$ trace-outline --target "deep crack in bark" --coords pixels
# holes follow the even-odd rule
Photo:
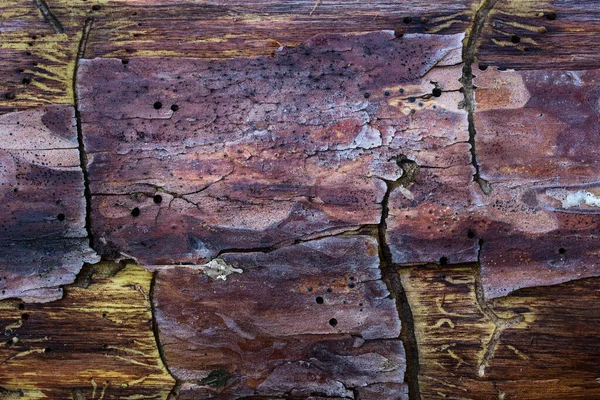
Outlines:
[[[44,0],[32,0],[36,6],[40,11],[45,20],[53,29],[56,34],[64,33],[64,27],[58,19],[52,12]]]
[[[473,79],[473,73],[472,66],[476,59],[477,43],[486,24],[490,11],[498,0],[483,0],[474,17],[472,26],[465,39],[462,55],[463,61],[463,68],[461,80],[464,96],[463,107],[467,112],[468,118],[469,143],[471,146],[471,162],[475,170],[473,179],[479,186],[486,195],[492,192],[492,188],[489,182],[481,177],[479,164],[477,159],[476,140],[475,142],[476,132],[474,117],[476,106]]]
[[[387,218],[389,214],[389,198],[393,190],[401,186],[408,187],[415,179],[420,168],[414,161],[407,159],[403,156],[399,156],[396,161],[403,172],[402,176],[395,181],[383,180],[386,184],[386,191],[382,200],[382,213],[380,222],[378,226],[378,235],[380,266],[383,280],[387,286],[390,293],[395,299],[401,325],[400,338],[404,346],[406,357],[406,371],[404,380],[408,387],[408,394],[409,400],[421,400],[419,381],[419,358],[416,337],[414,331],[414,319],[407,296],[396,268],[394,265],[392,255],[387,240]]]
[[[91,227],[91,194],[89,181],[89,177],[87,169],[87,156],[84,144],[82,130],[81,116],[79,110],[79,98],[77,90],[77,84],[79,64],[80,60],[85,56],[85,51],[91,28],[93,23],[93,19],[87,19],[84,26],[79,44],[77,53],[74,64],[73,81],[72,85],[77,134],[80,165],[84,180],[85,215],[85,228],[88,236],[90,248],[94,249],[94,239]]]

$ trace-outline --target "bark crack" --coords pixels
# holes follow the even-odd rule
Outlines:
[[[393,262],[392,255],[387,240],[387,218],[389,214],[389,199],[392,191],[398,188],[406,188],[414,182],[420,167],[413,161],[401,155],[395,160],[403,172],[402,176],[395,181],[385,180],[386,191],[382,200],[382,213],[380,222],[378,226],[378,235],[380,266],[383,280],[386,284],[390,293],[395,299],[401,325],[400,338],[404,346],[406,357],[406,366],[405,381],[408,387],[408,394],[409,400],[421,400],[419,381],[419,360],[417,343],[414,331],[414,319],[407,296],[396,267]]]
[[[474,78],[472,66],[476,60],[476,53],[479,39],[484,28],[488,20],[489,13],[494,6],[497,0],[483,0],[474,17],[472,26],[465,40],[462,54],[463,62],[463,67],[462,76],[460,81],[463,86],[463,92],[464,96],[463,107],[467,112],[470,149],[471,155],[471,162],[475,171],[473,179],[479,186],[484,194],[488,194],[492,192],[492,187],[488,181],[481,177],[480,168],[477,157],[476,143],[475,139],[477,134],[474,120],[476,105],[473,78]]]
[[[72,85],[77,134],[79,154],[80,164],[84,180],[85,215],[85,227],[88,237],[90,246],[93,250],[94,244],[94,239],[91,227],[91,199],[90,182],[87,167],[87,156],[85,149],[82,131],[81,115],[79,109],[79,98],[77,90],[79,62],[84,56],[91,28],[93,23],[93,19],[87,19],[83,28],[74,64],[73,81]]]
[[[52,28],[56,34],[60,34],[64,33],[64,27],[58,19],[52,12],[48,6],[45,0],[32,0],[36,6],[40,11],[45,20]]]

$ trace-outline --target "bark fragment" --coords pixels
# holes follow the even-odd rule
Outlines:
[[[0,195],[2,199],[4,219],[0,225],[0,274],[2,278],[0,299],[17,297],[31,301],[49,301],[62,297],[58,286],[72,283],[84,262],[94,262],[99,259],[88,246],[88,238],[84,227],[85,211],[85,201],[83,197],[83,177],[78,160],[78,152],[73,107],[64,105],[55,105],[28,111],[11,113],[0,116]]]
[[[282,48],[275,56],[224,60],[131,58],[126,65],[115,59],[82,60],[78,90],[92,201],[92,230],[96,239],[95,248],[106,257],[132,257],[145,266],[185,263],[202,264],[228,248],[260,249],[335,229],[351,229],[380,222],[381,203],[386,188],[383,179],[396,180],[401,173],[396,161],[401,154],[422,164],[444,167],[468,151],[465,114],[458,110],[460,93],[448,92],[439,97],[431,96],[433,88],[458,89],[461,35],[447,36],[409,35],[397,39],[390,31],[358,35],[320,35],[295,48]]]
[[[169,370],[180,380],[195,384],[194,395],[200,397],[211,393],[233,398],[252,395],[306,397],[316,393],[355,399],[354,389],[362,394],[387,389],[405,391],[404,380],[405,363],[403,345],[398,339],[400,324],[394,302],[381,279],[376,239],[357,236],[319,239],[265,253],[226,254],[222,256],[225,263],[241,269],[242,273],[229,275],[226,281],[213,279],[186,266],[158,271],[153,298],[160,340]],[[367,388],[377,382],[381,389]]]

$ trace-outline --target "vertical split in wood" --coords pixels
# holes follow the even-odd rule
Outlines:
[[[386,186],[386,191],[382,200],[382,213],[380,222],[378,226],[378,237],[380,264],[383,279],[395,300],[401,324],[400,338],[403,344],[406,356],[406,364],[405,381],[408,387],[409,400],[421,400],[419,381],[419,361],[418,346],[415,334],[413,313],[399,275],[394,265],[392,255],[387,240],[387,218],[389,214],[389,196],[394,189],[408,186],[415,179],[419,168],[415,162],[404,158],[395,160],[403,172],[401,177],[395,181],[385,180]]]
[[[85,215],[85,226],[89,241],[89,244],[92,249],[94,244],[91,226],[91,194],[89,182],[89,178],[87,168],[87,157],[83,137],[80,111],[79,110],[79,97],[77,87],[78,72],[80,61],[85,56],[85,52],[91,29],[94,20],[90,18],[86,20],[82,33],[74,63],[73,82],[73,87],[72,87],[74,103],[77,135],[80,163],[80,167],[82,171],[84,180]]]
[[[64,27],[58,19],[52,12],[49,8],[47,4],[44,0],[33,0],[36,6],[40,11],[43,16],[45,21],[50,24],[56,34],[60,34],[64,33]]]
[[[474,119],[475,110],[476,106],[474,90],[472,66],[476,58],[477,44],[483,30],[488,20],[489,13],[498,0],[484,0],[475,13],[472,26],[465,38],[463,50],[463,74],[461,81],[463,88],[464,99],[463,106],[468,114],[469,144],[471,145],[471,158],[472,164],[475,169],[474,180],[486,195],[492,191],[492,188],[487,180],[483,179],[480,174],[480,167],[478,163],[475,138],[476,134]]]

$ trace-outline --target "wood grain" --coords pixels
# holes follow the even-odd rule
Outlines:
[[[600,396],[598,381],[600,353],[597,344],[599,310],[595,301],[600,289],[600,279],[594,278],[575,281],[545,288],[526,288],[488,303],[483,299],[481,283],[475,265],[441,267],[433,266],[404,269],[399,272],[415,317],[415,333],[419,348],[419,381],[422,398],[503,399],[590,399]]]
[[[505,68],[528,69],[562,69],[573,70],[597,68],[599,60],[600,44],[597,38],[600,31],[600,2],[596,0],[581,2],[569,0],[547,0],[543,1],[523,0],[498,0],[493,6],[487,27],[480,38],[477,57],[481,63]]]
[[[151,274],[133,264],[123,267],[102,263],[87,271],[77,283],[66,287],[64,298],[48,304],[24,304],[18,301],[8,300],[1,303],[0,322],[4,328],[5,344],[0,347],[0,386],[6,398],[97,399],[118,399],[131,398],[166,399],[174,383],[161,361],[152,329],[152,315],[148,296],[150,292]]]

